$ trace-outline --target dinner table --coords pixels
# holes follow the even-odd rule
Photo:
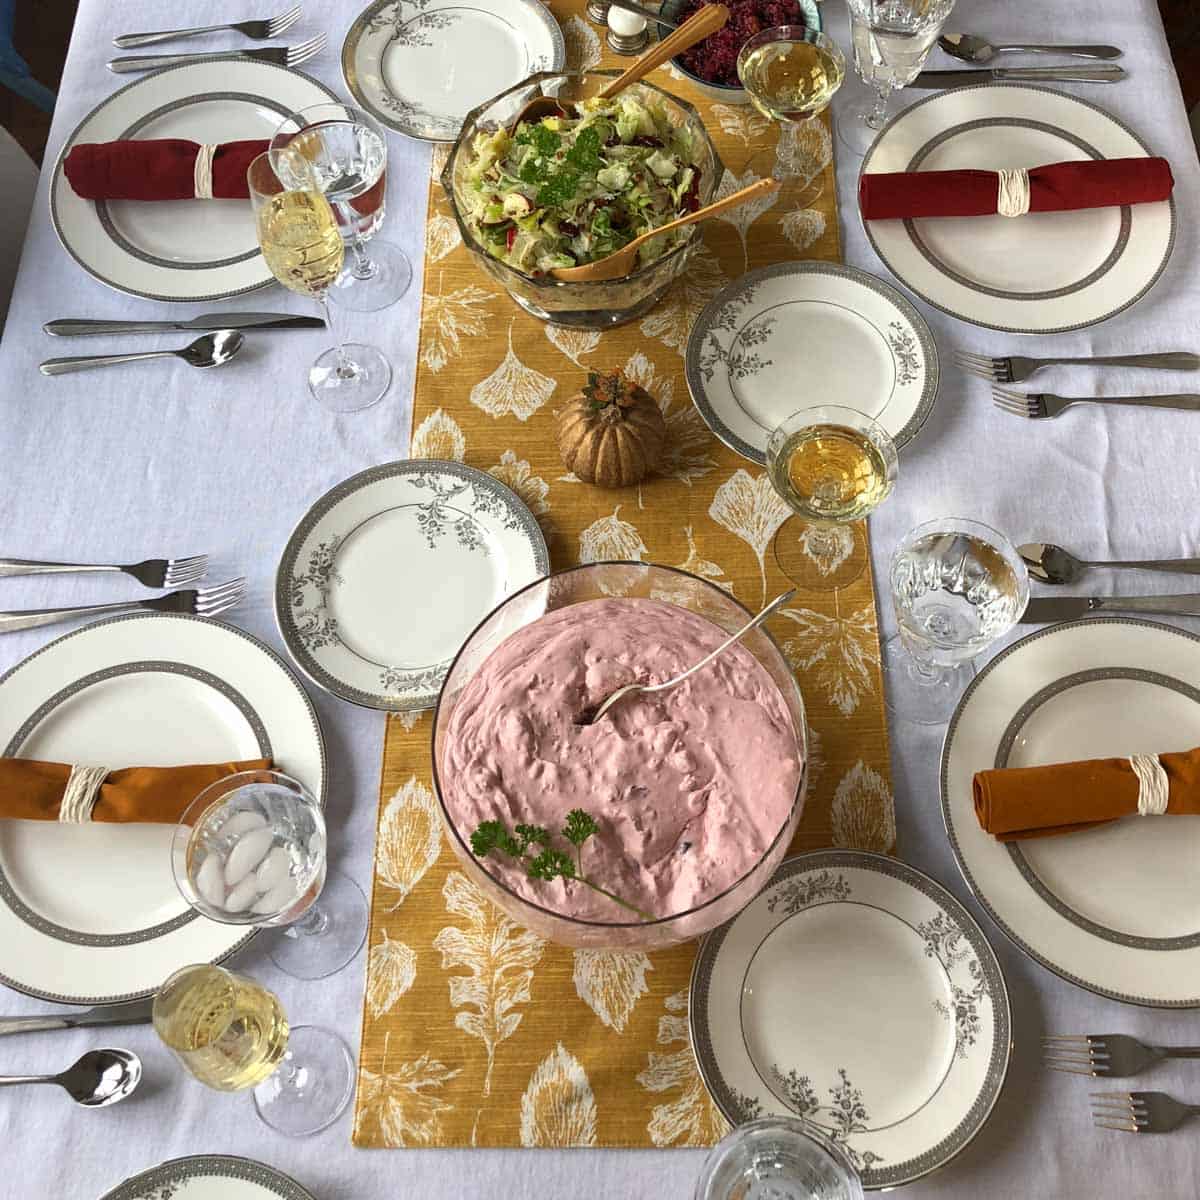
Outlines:
[[[399,303],[374,313],[337,312],[347,334],[383,348],[396,372],[385,400],[365,412],[336,415],[316,404],[305,389],[306,367],[328,335],[319,331],[251,335],[239,359],[218,371],[155,362],[48,379],[37,364],[53,354],[90,352],[45,336],[42,323],[61,316],[159,319],[197,311],[120,294],[86,275],[59,243],[50,220],[47,191],[55,161],[67,135],[100,100],[129,81],[106,69],[118,32],[264,16],[263,0],[81,1],[0,353],[0,546],[5,555],[104,562],[208,553],[211,580],[246,575],[249,594],[227,618],[285,655],[272,606],[275,570],[289,533],[313,500],[351,473],[407,456],[431,146],[392,133],[385,236],[404,248],[419,276]],[[1200,166],[1155,0],[1004,5],[958,0],[951,26],[1013,42],[1110,42],[1124,49],[1125,81],[1052,85],[1105,107],[1172,164],[1178,230],[1170,262],[1154,287],[1132,307],[1091,328],[1040,337],[975,328],[915,299],[935,335],[943,369],[936,405],[916,440],[902,449],[896,493],[871,517],[871,543],[883,636],[895,629],[886,584],[890,553],[906,530],[937,515],[969,515],[1004,531],[1015,542],[1053,540],[1091,559],[1199,554],[1197,416],[1115,408],[1078,410],[1056,421],[1025,421],[993,407],[987,384],[955,366],[954,349],[989,354],[1117,354],[1151,350],[1200,350]],[[130,1100],[102,1112],[79,1109],[56,1089],[0,1091],[0,1197],[98,1197],[132,1174],[178,1155],[224,1153],[260,1159],[293,1176],[321,1200],[512,1198],[623,1200],[690,1197],[703,1150],[367,1150],[352,1147],[350,1112],[315,1137],[289,1139],[260,1123],[247,1096],[209,1091],[182,1071],[148,1025],[0,1037],[0,1075],[58,1070],[97,1044],[129,1047],[145,1062],[144,1083]],[[1135,1137],[1093,1128],[1087,1100],[1096,1082],[1043,1069],[1040,1038],[1046,1033],[1127,1032],[1158,1042],[1200,1043],[1197,1013],[1123,1005],[1066,982],[1020,952],[975,904],[954,862],[939,804],[939,762],[945,729],[889,719],[899,856],[944,883],[978,918],[1001,961],[1013,1007],[1013,1053],[1003,1094],[980,1134],[950,1165],[905,1189],[911,1197],[1086,1197],[1103,1200],[1194,1196],[1200,1183],[1200,1140],[1192,1133]],[[325,737],[330,772],[327,806],[331,863],[369,888],[385,716],[309,687]],[[233,963],[277,991],[292,1019],[330,1027],[358,1047],[366,955],[333,977],[309,983],[276,970],[259,937]],[[0,580],[0,608],[82,604],[135,594],[104,577],[65,575]],[[337,49],[364,0],[306,4],[305,33],[325,31],[329,48],[302,69],[346,98]],[[837,181],[845,262],[889,279],[863,230],[855,201],[860,160],[837,144]],[[1069,370],[1060,389],[1146,390],[1143,372]],[[51,627],[0,636],[0,669],[9,669],[65,630]],[[1200,1070],[1180,1061],[1159,1067],[1151,1086],[1200,1102]],[[224,302],[227,308],[316,311],[305,299],[276,288]],[[41,1013],[55,1006],[0,988],[0,1016]],[[847,13],[841,0],[823,0],[828,29],[848,49]],[[1146,577],[1115,572],[1087,584],[1117,591],[1145,588]],[[1152,384],[1166,391],[1196,390],[1192,376],[1161,373]],[[185,344],[187,334],[138,339],[137,349]],[[1197,590],[1186,576],[1158,576],[1162,590]],[[910,88],[893,99],[898,109],[928,94]],[[833,105],[834,119],[853,98],[850,80]],[[818,401],[798,379],[796,403]],[[1200,620],[1162,618],[1198,633]],[[957,66],[936,52],[930,66]]]

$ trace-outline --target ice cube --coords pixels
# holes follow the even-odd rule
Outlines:
[[[289,876],[260,898],[253,906],[252,911],[258,914],[274,916],[284,912],[298,899],[299,890],[297,886],[297,881]]]
[[[224,878],[227,886],[236,887],[255,869],[268,853],[274,839],[274,832],[269,828],[254,828],[240,837],[226,858]]]
[[[266,819],[258,810],[247,809],[236,813],[223,823],[219,831],[220,836],[235,838],[242,834],[254,829],[264,827],[267,823]]]
[[[280,845],[273,848],[257,868],[256,877],[258,890],[265,894],[290,878],[291,857],[288,847]]]
[[[252,875],[248,875],[244,880],[229,892],[225,902],[226,910],[232,912],[245,912],[255,900],[259,894],[255,879]]]
[[[197,891],[203,900],[210,905],[217,908],[223,907],[226,895],[226,890],[223,880],[223,870],[220,858],[214,854],[209,854],[204,859],[195,875],[194,883]]]

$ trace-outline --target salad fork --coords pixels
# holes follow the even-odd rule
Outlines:
[[[983,355],[962,351],[955,351],[955,360],[966,373],[998,383],[1023,382],[1040,369],[1053,365],[1107,365],[1177,370],[1194,370],[1200,368],[1200,355],[1183,352],[1068,358],[1035,358],[1014,356],[990,358]]]
[[[1150,407],[1196,411],[1200,409],[1200,394],[1168,394],[1144,396],[1096,397],[1065,397],[1047,393],[1031,394],[995,386],[992,390],[993,402],[1000,409],[1028,419],[1043,419],[1056,417],[1073,405],[1082,404],[1113,405]]]
[[[238,578],[227,582],[205,588],[174,591],[161,596],[142,600],[64,608],[0,612],[0,633],[38,627],[70,619],[146,611],[181,613],[213,618],[238,604],[245,595],[245,578]]]
[[[1200,1115],[1200,1105],[1184,1104],[1161,1092],[1092,1093],[1092,1114],[1095,1127],[1134,1133],[1164,1133],[1172,1131],[1189,1118]]]
[[[0,558],[0,577],[43,574],[119,572],[132,576],[145,587],[156,589],[181,587],[199,580],[207,572],[208,558],[205,554],[186,558],[172,559],[152,559],[129,565],[105,565],[68,563],[6,558]]]
[[[113,44],[119,48],[130,48],[161,43],[214,32],[234,31],[254,40],[267,40],[283,34],[296,23],[302,14],[302,6],[297,6],[272,18],[156,32],[127,34],[114,37]]]
[[[268,62],[289,68],[295,68],[320,53],[326,45],[326,35],[322,33],[292,47],[283,46],[244,50],[118,57],[108,62],[107,67],[115,73],[126,73],[151,70],[190,63],[223,60],[232,57]]]
[[[1102,1035],[1050,1035],[1043,1038],[1044,1065],[1056,1071],[1100,1077],[1118,1077],[1135,1075],[1157,1062],[1170,1058],[1200,1058],[1200,1047],[1170,1047],[1147,1044],[1127,1035],[1106,1034]]]

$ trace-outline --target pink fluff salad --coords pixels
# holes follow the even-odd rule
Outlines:
[[[590,601],[552,612],[511,635],[491,654],[460,695],[447,728],[441,774],[446,808],[465,843],[479,823],[490,820],[546,826],[555,848],[572,849],[558,834],[570,809],[590,812],[600,827],[582,850],[582,873],[652,916],[664,918],[687,912],[719,896],[745,876],[766,853],[791,815],[801,775],[800,752],[788,708],[771,676],[747,649],[736,645],[691,679],[663,693],[628,697],[594,726],[577,725],[578,716],[627,682],[662,682],[694,664],[728,637],[725,629],[683,608],[655,600],[614,598]],[[523,868],[494,852],[480,863],[520,897],[567,917],[626,924],[637,917],[578,882],[528,880]]]
[[[678,56],[678,62],[694,75],[710,83],[741,88],[737,72],[737,59],[743,45],[752,37],[763,30],[785,25],[802,26],[806,24],[803,12],[796,0],[721,0],[730,10],[730,18],[725,26]],[[677,19],[681,24],[705,6],[711,0],[690,0],[679,12]]]

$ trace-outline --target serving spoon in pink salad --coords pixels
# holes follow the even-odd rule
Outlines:
[[[698,672],[763,622],[795,595],[797,589],[790,589],[773,600],[745,625],[702,659],[680,674],[662,683],[647,685],[636,683],[623,685],[608,696],[593,710],[586,710],[575,722],[579,725],[591,725],[596,723],[610,711],[619,701],[632,694],[660,692],[672,688]]]

